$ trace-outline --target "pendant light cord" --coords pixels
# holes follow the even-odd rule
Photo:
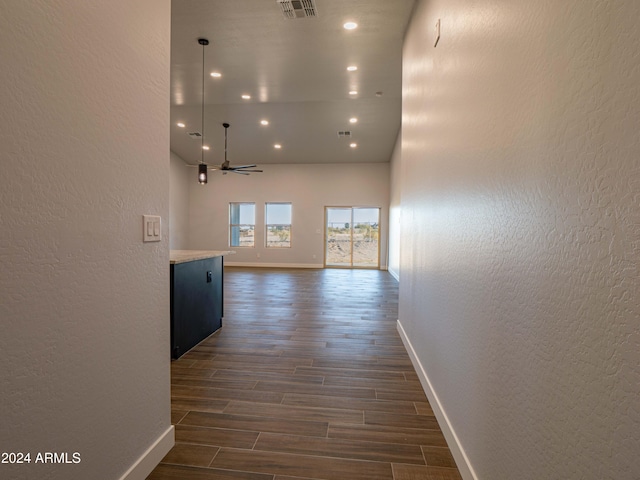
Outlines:
[[[204,117],[205,95],[205,70],[204,66],[205,56],[205,46],[207,44],[203,41],[201,42],[202,46],[202,97],[201,120],[202,127],[201,144],[201,163],[204,164]]]

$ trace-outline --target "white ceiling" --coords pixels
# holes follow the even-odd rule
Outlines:
[[[388,162],[399,130],[401,118],[401,53],[403,37],[415,0],[315,0],[317,17],[286,19],[276,0],[172,0],[171,92],[171,149],[188,163],[195,164],[201,161],[201,142],[188,137],[187,132],[201,132],[202,86],[202,48],[197,38],[206,37],[211,43],[204,48],[205,118],[204,143],[212,146],[204,155],[205,164],[213,165],[222,163],[224,156],[224,121],[231,124],[228,133],[228,158],[232,164]],[[349,31],[342,27],[346,21],[357,21],[359,28]],[[338,137],[337,131],[351,130],[351,140]],[[347,72],[347,65],[358,65],[357,72]],[[210,76],[211,71],[219,71],[223,76],[217,79]],[[259,125],[262,118],[271,122],[267,127]],[[241,94],[251,94],[251,100],[242,100]],[[349,124],[350,117],[358,117],[357,124]],[[356,89],[359,93],[352,97],[348,91]],[[274,143],[280,143],[283,149],[275,150]],[[357,148],[349,148],[350,142],[357,142]],[[177,127],[178,122],[186,123],[186,128]]]

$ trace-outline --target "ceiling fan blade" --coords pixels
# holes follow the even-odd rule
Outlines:
[[[263,173],[263,170],[253,169],[244,169],[240,170],[233,170],[237,173],[248,172],[259,173]]]
[[[243,171],[231,170],[234,173],[244,175],[248,175],[250,174]]]
[[[234,170],[249,168],[254,168],[258,165],[252,164],[254,165],[247,165],[239,166],[229,167]]]

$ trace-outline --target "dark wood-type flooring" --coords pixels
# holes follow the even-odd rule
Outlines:
[[[244,269],[226,267],[225,272],[225,314],[222,328],[172,364],[172,421],[175,425],[176,445],[147,480],[299,480],[306,479],[357,480],[457,480],[461,478],[396,329],[399,284],[388,272],[373,270]]]

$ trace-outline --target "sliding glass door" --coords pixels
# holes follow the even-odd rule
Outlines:
[[[325,207],[325,217],[326,221],[325,234],[325,266],[329,267],[366,268],[379,268],[379,223],[380,209],[368,207]]]
[[[326,226],[325,235],[325,266],[336,266],[351,267],[352,261],[352,235],[351,231],[352,217],[352,208],[325,207]]]

